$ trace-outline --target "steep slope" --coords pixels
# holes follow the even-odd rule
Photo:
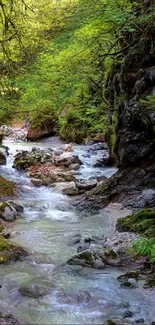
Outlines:
[[[116,132],[116,142],[114,151],[117,159],[119,170],[106,185],[101,185],[87,194],[86,198],[83,198],[90,210],[95,204],[96,208],[103,206],[110,201],[121,201],[125,204],[137,208],[149,207],[154,206],[155,202],[155,109],[155,26],[154,22],[148,19],[142,23],[139,19],[141,12],[137,11],[137,25],[135,30],[130,33],[122,33],[123,45],[119,52],[120,54],[107,80],[108,98],[112,106],[112,111],[117,110],[118,120]],[[144,11],[149,18],[151,7],[151,2],[146,0]],[[83,207],[83,203],[80,205]]]

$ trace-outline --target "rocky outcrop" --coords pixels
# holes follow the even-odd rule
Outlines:
[[[30,127],[27,134],[27,140],[31,141],[35,141],[41,138],[53,135],[56,133],[57,126],[57,122],[56,119],[49,118],[40,123],[40,125],[34,126],[33,125],[31,126]]]
[[[111,201],[121,201],[127,206],[131,206],[139,209],[155,205],[155,149],[155,112],[153,102],[153,97],[155,99],[155,48],[152,40],[155,36],[155,28],[150,29],[147,21],[143,29],[139,28],[132,33],[126,33],[123,37],[128,45],[126,49],[122,48],[123,62],[118,58],[117,62],[114,64],[107,81],[107,85],[108,91],[106,95],[114,112],[117,108],[118,119],[116,133],[116,142],[114,151],[117,159],[119,170],[111,179],[106,186],[103,185],[89,192],[90,193],[81,199],[81,210],[86,205],[89,210],[102,207]],[[148,1],[148,6],[151,4]],[[78,208],[80,206],[78,201]]]

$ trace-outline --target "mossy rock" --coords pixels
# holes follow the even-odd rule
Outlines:
[[[147,237],[152,238],[150,237],[155,237],[155,208],[151,208],[153,209],[144,209],[138,213],[127,217],[118,219],[116,228],[117,228],[118,231],[128,231],[144,235]]]
[[[16,261],[20,259],[21,257],[26,256],[26,251],[20,247],[17,246],[9,242],[1,235],[0,236],[0,264],[4,264],[8,263],[12,261]]]
[[[4,226],[0,224],[0,233],[6,228]]]
[[[13,183],[7,180],[1,176],[0,177],[0,197],[6,197],[13,196],[15,195],[14,191],[14,187]]]
[[[138,280],[140,276],[140,273],[137,271],[131,271],[130,272],[126,272],[126,273],[121,275],[116,279],[121,282],[122,282],[126,281],[131,278]]]
[[[150,278],[146,279],[146,280],[143,287],[146,288],[154,288],[155,286],[155,278]]]
[[[105,252],[105,256],[112,259],[116,259],[118,256],[118,255],[114,250],[110,249],[106,251]]]

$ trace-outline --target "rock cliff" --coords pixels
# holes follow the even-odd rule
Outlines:
[[[137,29],[132,33],[126,33],[122,35],[125,44],[129,44],[123,46],[110,74],[107,81],[108,97],[112,111],[117,111],[118,118],[116,132],[116,142],[114,151],[117,159],[119,170],[107,183],[99,186],[91,191],[82,199],[81,206],[83,209],[85,203],[89,209],[102,207],[110,201],[121,201],[126,205],[138,208],[150,207],[155,205],[155,112],[155,24],[147,21],[143,26],[143,31],[137,24]],[[149,2],[146,10],[149,10]]]

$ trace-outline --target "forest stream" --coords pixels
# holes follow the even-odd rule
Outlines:
[[[1,167],[1,175],[8,179],[18,184],[19,192],[19,196],[18,200],[24,207],[24,211],[21,218],[17,219],[10,230],[11,234],[11,241],[21,246],[28,251],[28,255],[24,260],[6,265],[0,266],[0,283],[1,287],[0,304],[0,310],[8,314],[9,313],[28,324],[46,325],[55,324],[104,324],[105,321],[113,317],[122,317],[128,310],[132,311],[131,321],[145,320],[145,324],[149,324],[155,320],[155,311],[154,307],[155,293],[154,289],[144,289],[139,287],[134,289],[126,289],[121,287],[117,279],[118,276],[127,270],[122,267],[107,267],[103,270],[69,265],[65,264],[70,257],[76,253],[77,245],[71,245],[70,242],[75,235],[80,234],[84,237],[93,235],[98,236],[104,235],[108,236],[115,233],[115,226],[117,217],[127,215],[130,211],[123,209],[117,207],[117,204],[112,204],[93,215],[77,213],[72,205],[72,199],[64,195],[49,187],[35,187],[25,173],[12,168],[14,156],[17,150],[29,150],[33,147],[47,148],[50,147],[59,147],[62,143],[59,138],[53,137],[41,141],[37,143],[19,142],[17,143],[4,141],[4,145],[8,145],[10,154],[8,157],[6,166]],[[99,150],[96,156],[87,157],[86,152],[87,146],[81,145],[76,145],[73,150],[79,156],[83,163],[80,169],[80,174],[85,180],[91,177],[102,176],[110,177],[117,170],[114,168],[102,167],[94,168],[93,166],[99,155]],[[38,298],[34,298],[23,295],[19,292],[20,286],[29,280],[34,280],[45,285],[49,290],[47,295]]]

